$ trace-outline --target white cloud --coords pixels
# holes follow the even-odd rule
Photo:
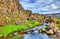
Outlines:
[[[49,6],[46,6],[39,9],[47,11],[49,11],[50,6],[49,8]]]
[[[55,13],[60,12],[60,8],[59,10],[60,6],[60,4],[57,2],[53,0],[34,0],[37,2],[33,3],[28,2],[31,0],[22,0],[24,1],[21,0],[21,3],[25,10],[26,9],[32,10],[32,12],[43,13],[51,13],[55,12],[53,13],[57,12]],[[42,12],[40,11],[45,11],[43,12]],[[46,11],[48,12],[44,12]]]
[[[46,3],[47,4],[48,2],[48,4],[54,1],[52,0],[37,0],[37,2]]]
[[[56,4],[51,4],[52,9],[58,9],[58,6],[54,5]]]
[[[28,7],[35,7],[34,4],[24,3],[26,2],[21,2],[22,6],[26,9],[28,9]]]

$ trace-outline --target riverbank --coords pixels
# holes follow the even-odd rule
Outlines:
[[[24,38],[23,34],[19,34],[12,36],[8,36],[5,38],[0,38],[3,39],[24,39]]]
[[[48,23],[48,26],[44,26],[41,30],[41,32],[47,33],[49,35],[53,35],[58,33],[56,32],[60,31],[60,19],[57,19],[59,20],[55,23],[56,22]],[[60,33],[60,32],[59,32],[59,33]]]
[[[43,33],[39,33],[39,30],[37,30],[37,32],[35,32],[36,31],[36,29],[41,29],[43,26],[37,26],[33,28],[28,30],[34,30],[34,32],[31,32],[27,34],[20,34],[20,35],[23,35],[23,39],[43,39],[44,37],[45,39],[52,39],[53,37],[51,37],[48,35],[46,33],[44,34]],[[12,37],[15,37],[13,36],[11,37],[11,39],[12,39]],[[18,37],[19,39],[20,37]],[[17,33],[17,32],[16,32]],[[17,35],[18,35],[18,34]],[[16,38],[15,39],[16,39]]]
[[[24,24],[16,25],[10,24],[5,26],[1,26],[0,29],[0,38],[3,37],[7,37],[8,34],[14,33],[14,31],[21,31],[23,32],[19,32],[22,33],[24,32],[22,31],[24,31],[37,26],[37,25],[41,25],[42,23],[35,20],[30,20],[28,21]]]

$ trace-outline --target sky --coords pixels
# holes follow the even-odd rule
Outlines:
[[[30,10],[34,13],[46,14],[55,13],[60,13],[60,0],[20,0],[20,4],[21,3],[23,8],[26,10]]]

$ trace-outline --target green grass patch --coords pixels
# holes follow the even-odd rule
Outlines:
[[[8,34],[14,31],[21,30],[25,30],[29,28],[24,25],[14,25],[10,24],[12,25],[8,25],[1,27],[0,28],[0,36],[6,34]]]
[[[21,24],[17,25],[11,24],[5,26],[1,26],[0,29],[0,36],[3,36],[4,34],[8,34],[7,35],[12,32],[15,31],[20,30],[24,31],[22,30],[26,30],[30,28],[34,27],[39,24],[43,24],[35,20],[30,20],[28,21],[24,24],[25,25]]]
[[[42,23],[35,20],[30,20],[26,22],[27,25],[31,27],[34,27],[39,24],[43,24]]]

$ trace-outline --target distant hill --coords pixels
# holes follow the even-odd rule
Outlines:
[[[53,13],[51,14],[46,14],[44,15],[53,17],[60,18],[60,13]]]

